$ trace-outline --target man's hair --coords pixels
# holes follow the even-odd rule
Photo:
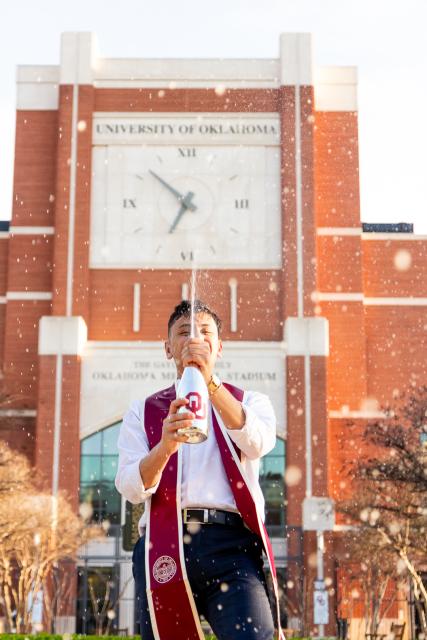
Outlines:
[[[191,302],[187,300],[182,300],[175,308],[168,321],[168,334],[169,334],[174,323],[181,317],[191,317],[192,306]],[[203,302],[197,299],[194,302],[194,314],[204,313],[212,317],[217,327],[218,335],[221,333],[222,323],[218,315]]]

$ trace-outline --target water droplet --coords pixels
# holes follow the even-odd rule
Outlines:
[[[394,266],[396,270],[401,271],[407,271],[411,267],[412,261],[412,256],[410,252],[406,249],[400,249],[395,253],[394,258]]]
[[[294,486],[298,485],[302,478],[302,471],[298,466],[294,465],[290,465],[286,470],[285,475],[285,482],[287,486]]]
[[[218,96],[222,96],[225,94],[226,90],[226,89],[225,85],[220,84],[215,87],[215,94]]]

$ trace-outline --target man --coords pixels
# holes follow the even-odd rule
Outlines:
[[[221,382],[214,373],[215,360],[222,355],[221,321],[211,309],[200,301],[194,303],[196,337],[190,337],[191,304],[184,300],[173,311],[168,324],[168,337],[165,343],[166,358],[175,360],[178,380],[187,365],[198,366],[209,391],[209,429],[207,441],[199,444],[186,444],[187,436],[179,433],[180,429],[190,426],[194,415],[190,411],[178,413],[179,408],[188,404],[188,399],[176,398],[177,384],[150,397],[144,402],[134,402],[124,419],[118,442],[119,458],[116,488],[131,503],[145,502],[145,512],[139,524],[141,537],[134,548],[133,567],[143,640],[186,640],[203,637],[197,614],[204,614],[219,640],[245,639],[272,640],[274,628],[263,572],[262,548],[269,547],[263,524],[264,502],[258,479],[259,459],[274,447],[276,435],[275,416],[270,402],[265,395],[255,392],[244,392]],[[275,571],[270,549],[268,555]]]

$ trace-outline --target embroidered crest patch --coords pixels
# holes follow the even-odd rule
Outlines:
[[[153,566],[153,576],[156,581],[160,583],[165,583],[172,579],[176,572],[177,568],[176,562],[172,557],[163,555],[159,557],[156,561]]]

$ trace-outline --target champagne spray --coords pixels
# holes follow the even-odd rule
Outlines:
[[[208,436],[208,402],[209,400],[207,387],[204,379],[199,369],[195,366],[187,366],[184,370],[179,385],[177,395],[178,398],[187,398],[190,402],[186,405],[179,408],[178,413],[184,413],[190,410],[195,416],[190,427],[178,430],[180,435],[187,435],[187,442],[191,444],[199,443],[205,441]],[[191,305],[190,336],[194,338],[196,334],[195,315],[196,283],[196,269],[193,264],[191,282]]]

